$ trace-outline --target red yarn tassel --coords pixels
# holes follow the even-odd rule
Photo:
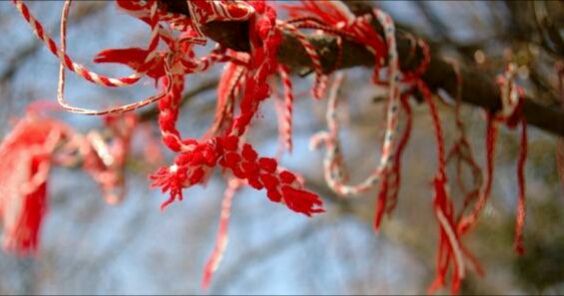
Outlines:
[[[65,127],[55,121],[38,117],[29,114],[24,119],[20,120],[9,136],[4,139],[0,146],[0,196],[0,219],[3,229],[3,248],[21,255],[34,254],[38,246],[40,229],[47,206],[46,196],[47,188],[47,178],[51,162],[51,154],[59,141]]]
[[[47,186],[46,179],[39,184],[29,185],[34,186],[29,188],[30,192],[22,193],[22,185],[30,180],[21,180],[24,182],[18,182],[14,184],[3,184],[3,186],[12,187],[8,189],[14,193],[19,190],[19,195],[14,195],[2,196],[1,209],[1,213],[4,230],[3,239],[3,248],[21,255],[27,255],[36,253],[39,241],[39,234],[44,215],[47,209],[47,202],[46,198]],[[22,167],[17,169],[29,172],[27,176],[30,179],[37,174],[41,173],[40,168],[46,160],[43,156],[36,156],[22,162]],[[28,168],[23,167],[28,165]]]

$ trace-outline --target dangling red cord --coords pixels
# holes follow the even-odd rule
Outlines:
[[[411,134],[412,122],[412,113],[409,105],[408,98],[412,89],[402,94],[400,98],[402,107],[406,113],[406,124],[404,132],[396,149],[392,165],[384,175],[384,179],[379,192],[374,226],[376,231],[378,231],[381,223],[384,212],[391,213],[395,207],[397,203],[401,180],[401,159],[406,146]],[[416,84],[420,77],[426,70],[430,61],[430,51],[428,45],[419,38],[418,44],[422,51],[422,61],[415,69],[409,72],[403,72],[401,81],[411,85]],[[377,79],[376,83],[383,85],[390,85]]]
[[[516,223],[514,247],[515,251],[519,254],[523,254],[524,250],[523,241],[523,229],[525,221],[525,181],[524,168],[526,160],[527,148],[527,141],[526,122],[522,114],[524,91],[513,82],[516,69],[515,65],[509,64],[505,76],[498,76],[498,83],[501,90],[502,106],[502,110],[496,114],[492,114],[488,113],[487,119],[486,150],[486,174],[485,180],[480,191],[479,199],[475,204],[471,213],[461,218],[458,224],[458,232],[462,235],[466,233],[475,226],[478,217],[485,205],[491,193],[493,180],[494,169],[495,147],[498,131],[498,123],[502,122],[512,129],[520,123],[522,124],[519,158],[517,166],[518,199],[517,204]]]
[[[208,289],[214,273],[217,269],[222,259],[228,243],[228,231],[230,216],[231,214],[232,202],[237,190],[241,187],[242,183],[237,179],[234,178],[228,181],[228,186],[224,194],[221,209],[219,225],[216,241],[213,251],[206,264],[204,269],[204,273],[202,281],[202,286],[204,289]]]
[[[526,202],[525,198],[526,194],[525,179],[525,174],[524,170],[527,156],[527,146],[528,142],[527,135],[527,124],[524,118],[521,121],[521,133],[520,148],[518,162],[517,167],[518,189],[518,203],[516,215],[515,237],[514,244],[514,249],[519,255],[523,255],[525,251],[523,237],[523,230],[525,222],[526,210]]]
[[[409,104],[409,93],[407,92],[401,95],[401,103],[402,109],[405,113],[406,120],[404,130],[393,158],[393,163],[388,174],[385,174],[384,178],[382,181],[377,203],[375,214],[374,229],[378,231],[381,225],[383,217],[385,213],[391,213],[396,206],[401,182],[401,162],[404,151],[409,141],[411,134],[413,120],[411,107]]]
[[[434,129],[437,146],[438,165],[437,172],[433,183],[435,192],[434,201],[435,214],[440,226],[439,252],[438,256],[437,277],[435,281],[429,288],[430,293],[444,285],[444,280],[448,271],[448,262],[452,260],[454,267],[452,276],[451,293],[457,294],[459,290],[461,281],[465,275],[465,265],[459,236],[455,229],[454,210],[454,206],[447,193],[446,156],[443,134],[440,120],[437,108],[434,102],[430,91],[423,81],[419,80],[417,83],[418,90],[420,91],[429,107]]]

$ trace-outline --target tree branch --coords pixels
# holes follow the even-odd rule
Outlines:
[[[462,101],[494,112],[501,108],[500,92],[493,78],[481,70],[461,64],[461,73],[463,78],[462,91]],[[210,38],[226,47],[241,51],[249,51],[248,32],[248,22],[210,22],[203,27],[203,32]],[[528,123],[553,134],[564,136],[564,111],[550,108],[540,104],[526,97],[523,113]],[[456,78],[453,66],[432,50],[431,59],[428,70],[424,74],[422,78],[432,90],[443,89],[455,98],[457,86]],[[280,62],[296,70],[311,68],[311,62],[305,50],[294,36],[285,31],[278,56]],[[343,45],[344,54],[338,68],[342,69],[359,66],[374,66],[374,56],[361,45],[349,40],[344,40]],[[337,39],[329,35],[317,35],[308,37],[310,41],[316,48],[321,57],[323,67],[326,73],[334,69],[338,54]],[[413,56],[413,40],[410,35],[398,30],[396,36],[402,71],[412,69],[417,63],[418,59]],[[185,2],[168,0],[159,0],[163,6],[173,12],[189,15]],[[363,12],[370,11],[371,7],[365,2],[346,3],[356,12]],[[416,48],[416,57],[421,56],[421,48]],[[374,26],[381,32],[381,26],[375,22]]]

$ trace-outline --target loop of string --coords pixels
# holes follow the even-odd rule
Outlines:
[[[399,103],[400,90],[397,84],[400,80],[399,63],[396,47],[394,24],[390,17],[382,11],[376,9],[374,13],[384,29],[387,44],[388,64],[389,96],[388,101],[386,127],[379,166],[367,177],[363,181],[356,185],[347,185],[343,183],[342,160],[340,145],[338,142],[337,134],[339,129],[339,123],[335,113],[337,102],[337,90],[334,86],[329,99],[329,105],[327,113],[327,121],[329,128],[329,132],[323,132],[316,135],[312,138],[312,147],[316,148],[321,143],[327,146],[326,156],[324,161],[325,173],[325,177],[329,187],[337,193],[344,196],[355,196],[377,185],[381,177],[389,168],[393,153],[393,148],[395,144],[395,134],[397,130],[398,123]],[[333,83],[338,86],[341,79]]]
[[[63,63],[60,63],[59,70],[59,78],[57,95],[57,99],[60,105],[66,110],[75,113],[87,115],[104,115],[116,113],[122,113],[137,109],[158,101],[166,94],[164,93],[151,97],[142,101],[129,104],[104,110],[94,110],[81,108],[70,105],[64,100],[65,76],[65,67]],[[68,16],[72,0],[67,0],[64,4],[62,12],[60,30],[60,38],[61,48],[60,50],[63,55],[66,55],[66,37]],[[154,11],[155,9],[150,10]]]

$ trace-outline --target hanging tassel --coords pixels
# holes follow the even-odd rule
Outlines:
[[[454,266],[452,277],[451,289],[451,293],[457,294],[459,290],[461,281],[465,275],[465,265],[459,236],[455,228],[454,213],[454,206],[447,192],[446,160],[446,156],[443,132],[437,108],[434,102],[430,91],[423,81],[419,80],[417,86],[429,107],[430,113],[432,119],[437,148],[438,168],[433,184],[435,193],[433,201],[436,217],[439,223],[440,234],[439,245],[439,258],[437,269],[437,278],[434,283],[430,286],[429,291],[432,292],[443,285],[448,269],[448,263],[452,259]],[[443,266],[444,259],[447,262]]]
[[[3,237],[3,248],[21,255],[34,254],[37,250],[39,239],[39,234],[44,216],[47,208],[47,179],[51,164],[51,155],[61,139],[66,128],[56,121],[43,118],[28,113],[28,116],[20,120],[9,135],[0,145],[0,188],[0,219],[4,230]]]

